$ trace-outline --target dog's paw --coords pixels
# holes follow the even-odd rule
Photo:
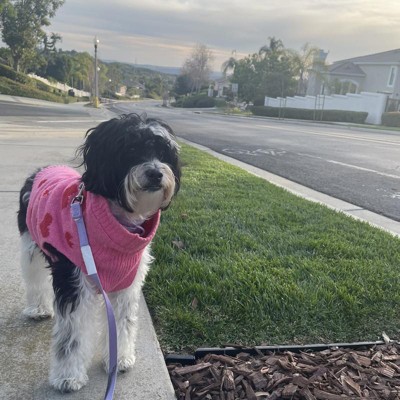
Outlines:
[[[88,376],[86,375],[82,375],[81,377],[75,378],[56,378],[51,380],[50,383],[54,388],[62,393],[67,393],[76,391],[80,390],[83,386],[85,386],[88,380]]]
[[[119,357],[117,365],[117,371],[121,373],[127,372],[128,370],[132,368],[135,363],[136,358],[132,355],[133,356],[125,356]],[[109,373],[109,360],[107,359],[103,359],[103,366],[106,373]]]
[[[35,320],[40,320],[44,319],[51,318],[55,315],[54,314],[53,310],[47,307],[39,305],[40,306],[30,306],[26,307],[23,311],[23,315]]]
[[[131,356],[129,357],[120,357],[120,359],[118,361],[118,372],[122,373],[126,372],[130,369],[132,368],[135,363],[135,356]]]

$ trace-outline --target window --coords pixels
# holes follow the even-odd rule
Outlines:
[[[397,67],[395,66],[391,66],[389,74],[389,77],[387,85],[389,87],[393,87],[396,78],[397,72]]]

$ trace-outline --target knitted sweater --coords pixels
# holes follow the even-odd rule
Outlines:
[[[160,215],[160,210],[142,225],[145,233],[141,236],[136,233],[132,233],[120,224],[112,214],[107,199],[89,192],[84,192],[85,199],[82,205],[82,209],[88,237],[100,279],[105,291],[110,292],[124,289],[131,285],[137,272],[143,251],[153,238],[159,225]],[[77,194],[81,176],[74,170],[65,166],[51,166],[42,170],[36,175],[30,198],[27,215],[27,225],[32,238],[49,257],[55,257],[44,250],[44,244],[48,243],[70,260],[86,274],[86,268],[81,254],[77,229],[70,212],[70,205],[72,200]]]

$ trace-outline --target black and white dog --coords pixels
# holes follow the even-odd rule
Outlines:
[[[132,367],[135,361],[135,338],[136,334],[138,301],[142,285],[152,259],[150,252],[150,244],[158,225],[160,212],[168,207],[174,194],[179,190],[180,182],[179,148],[171,127],[155,119],[143,119],[134,113],[101,123],[87,132],[85,143],[77,150],[83,159],[84,172],[82,176],[68,167],[56,166],[43,168],[27,179],[20,193],[20,208],[18,214],[18,224],[21,237],[21,256],[22,274],[25,282],[27,305],[23,313],[34,320],[56,316],[53,331],[50,373],[50,384],[62,392],[77,391],[88,382],[87,369],[90,364],[96,341],[98,315],[102,315],[100,295],[86,275],[86,270],[80,254],[76,228],[71,221],[69,205],[77,194],[79,184],[84,183],[83,212],[89,239],[102,283],[113,305],[117,323],[118,345],[118,371],[124,371]],[[107,334],[103,334],[105,366],[108,358]]]

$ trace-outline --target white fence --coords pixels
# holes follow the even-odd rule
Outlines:
[[[56,83],[50,81],[45,78],[38,76],[34,74],[29,74],[30,77],[36,79],[45,83],[50,86],[65,92],[67,92],[71,89],[73,90],[76,97],[90,97],[91,95],[90,93],[85,91],[79,90],[68,85],[57,82],[54,82]]]
[[[333,95],[318,96],[319,98],[315,96],[307,96],[303,97],[297,96],[284,98],[275,98],[265,97],[265,106],[276,107],[282,107],[285,103],[285,107],[290,108],[316,109],[331,110],[359,111],[368,112],[367,123],[379,125],[381,121],[382,114],[385,110],[387,99],[387,95],[379,93],[362,92],[359,94]]]

